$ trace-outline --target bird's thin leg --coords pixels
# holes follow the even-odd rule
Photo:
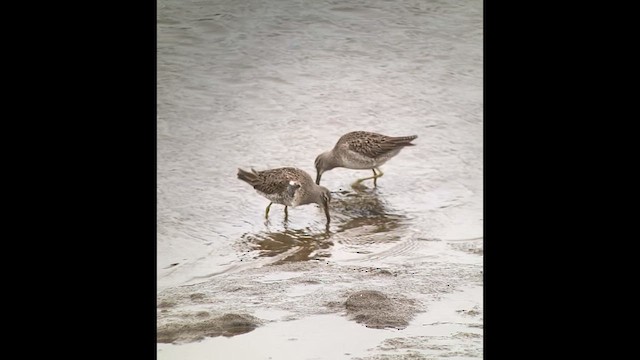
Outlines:
[[[378,171],[378,175],[375,175],[375,177],[373,179],[373,186],[376,186],[376,180],[381,176],[385,174],[379,169],[381,168],[373,168],[373,173],[375,174],[377,169]]]
[[[284,220],[287,220],[288,218],[288,209],[287,211],[288,206],[285,206],[284,211],[285,215]]]
[[[270,210],[270,206],[272,205],[272,202],[267,206],[265,214],[265,218],[268,219],[268,215]]]
[[[365,180],[373,179],[374,181],[374,186],[377,186],[376,179],[382,176],[383,175],[382,170],[381,172],[379,168],[373,168],[372,171],[373,169],[374,176],[359,179],[352,184],[352,186],[358,185],[360,183]],[[376,173],[376,169],[378,170],[379,174]]]

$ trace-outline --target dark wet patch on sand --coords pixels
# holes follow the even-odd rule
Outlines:
[[[369,357],[358,357],[353,360],[389,360],[420,359],[437,359],[455,357],[459,357],[482,358],[481,344],[482,342],[482,335],[468,332],[459,332],[450,336],[421,336],[402,338],[393,338],[385,340],[377,348],[378,350],[391,353],[374,355]],[[403,353],[398,354],[398,350],[404,350]]]
[[[415,313],[415,302],[409,299],[393,298],[381,292],[373,290],[364,290],[350,294],[344,304],[348,315],[357,322],[371,328],[405,328]]]
[[[386,269],[369,267],[359,267],[355,268],[349,268],[349,270],[361,272],[366,273],[373,275],[388,276],[398,276],[398,272],[393,272]]]
[[[205,294],[199,293],[193,293],[189,295],[189,297],[192,302],[201,303],[207,302]]]
[[[168,300],[164,300],[157,304],[157,308],[170,308],[175,306],[177,302]]]
[[[468,338],[473,339],[481,339],[482,337],[482,335],[481,334],[465,332],[458,332],[451,337],[455,338],[464,339]]]
[[[180,319],[157,326],[157,343],[187,343],[201,340],[207,337],[227,336],[228,337],[243,334],[251,331],[260,325],[260,320],[250,315],[244,314],[235,314],[231,313],[212,318],[208,312],[202,311],[185,316]]]
[[[477,316],[481,314],[479,307],[475,306],[474,308],[467,310],[456,310],[456,312],[460,313],[460,314],[473,317]]]
[[[452,243],[450,244],[452,248],[456,249],[457,250],[462,251],[473,254],[483,256],[483,242],[473,241],[468,241],[470,242]]]
[[[356,358],[353,360],[431,360],[435,358],[431,357],[427,357],[416,351],[410,350],[403,354],[397,354],[391,355],[387,354],[374,356],[375,357],[360,358]]]

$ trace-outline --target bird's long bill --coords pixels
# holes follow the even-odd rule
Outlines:
[[[331,223],[330,222],[329,206],[328,202],[326,202],[322,205],[324,205],[324,209],[327,219],[327,224]]]
[[[320,184],[320,180],[322,175],[322,173],[318,172],[317,175],[316,180],[316,184],[318,185]]]

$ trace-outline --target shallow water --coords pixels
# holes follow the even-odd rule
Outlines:
[[[306,0],[194,1],[158,0],[158,78],[157,191],[158,211],[157,266],[158,299],[176,305],[158,310],[159,327],[197,310],[213,314],[246,313],[266,321],[251,332],[229,338],[208,338],[200,342],[179,345],[159,344],[158,358],[206,358],[206,354],[192,349],[219,347],[224,354],[247,351],[243,342],[260,342],[264,353],[279,359],[403,356],[407,349],[384,342],[405,332],[411,333],[414,358],[434,356],[420,336],[419,314],[440,303],[442,294],[455,297],[465,285],[481,289],[483,244],[482,119],[482,1],[314,1]],[[268,201],[236,177],[237,168],[299,167],[315,178],[314,158],[332,147],[342,134],[355,130],[373,131],[396,136],[419,135],[415,142],[380,168],[385,172],[374,189],[370,180],[356,190],[349,185],[356,179],[371,176],[371,172],[336,168],[322,175],[322,184],[333,191],[330,228],[326,230],[324,212],[315,204],[290,209],[287,223],[281,205],[272,205],[268,222],[263,218]],[[371,329],[348,319],[339,305],[351,293],[365,288],[417,300],[417,311],[405,330]],[[443,347],[465,347],[462,357],[482,357],[481,338],[456,336],[460,329],[444,330]],[[332,348],[343,332],[369,343],[368,347],[335,357]],[[216,300],[194,304],[190,299],[195,290]],[[276,329],[289,329],[306,341],[290,341]],[[481,315],[482,292],[476,290],[471,298]],[[297,356],[275,350],[293,348]],[[325,329],[312,337],[314,325]],[[284,310],[290,315],[270,320]],[[312,345],[320,335],[323,341]]]
[[[197,359],[231,359],[343,359],[366,358],[370,359],[385,358],[421,359],[423,354],[426,358],[470,359],[482,357],[482,321],[478,317],[457,309],[462,308],[472,309],[477,304],[473,298],[481,297],[481,287],[464,288],[462,295],[448,296],[434,303],[432,310],[421,314],[414,320],[415,325],[404,330],[390,329],[373,329],[362,326],[345,318],[327,314],[315,315],[292,320],[286,318],[292,314],[286,311],[257,314],[271,320],[271,324],[255,330],[252,336],[217,337],[178,346],[159,344],[158,351],[158,359],[176,359],[180,358]],[[372,353],[377,354],[367,358]]]

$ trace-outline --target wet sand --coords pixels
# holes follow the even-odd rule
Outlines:
[[[158,208],[157,299],[158,359],[476,359],[482,357],[483,312],[482,293],[483,266],[482,1],[416,1],[250,0],[192,1],[158,0]],[[331,225],[327,231],[323,211],[314,204],[291,209],[285,222],[282,205],[272,206],[268,222],[263,217],[268,201],[236,177],[237,168],[300,167],[315,178],[314,158],[332,147],[342,134],[355,130],[373,131],[395,136],[418,135],[414,147],[406,148],[381,168],[384,172],[375,189],[370,181],[355,189],[349,186],[356,179],[372,175],[370,171],[335,169],[322,175],[322,185],[332,190]]]
[[[158,359],[176,359],[188,355],[192,359],[218,358],[329,359],[397,359],[410,353],[416,359],[446,356],[452,358],[482,358],[482,275],[481,258],[477,253],[482,247],[482,239],[450,242],[418,239],[386,243],[386,250],[370,252],[367,245],[350,246],[349,254],[343,253],[340,260],[326,260],[321,257],[312,260],[284,261],[299,249],[294,246],[287,252],[272,255],[272,264],[213,275],[209,278],[192,280],[193,284],[178,286],[159,292],[158,332],[165,339],[166,328],[179,323],[185,334],[179,345],[159,345]],[[209,334],[210,338],[202,340],[202,324],[226,314],[252,314],[257,320],[241,322],[243,331],[257,325],[233,341],[214,338],[225,334]],[[219,332],[219,326],[211,326],[208,331]],[[289,357],[285,356],[287,348],[291,348]],[[372,336],[371,329],[379,332]],[[335,347],[332,351],[320,350]]]

